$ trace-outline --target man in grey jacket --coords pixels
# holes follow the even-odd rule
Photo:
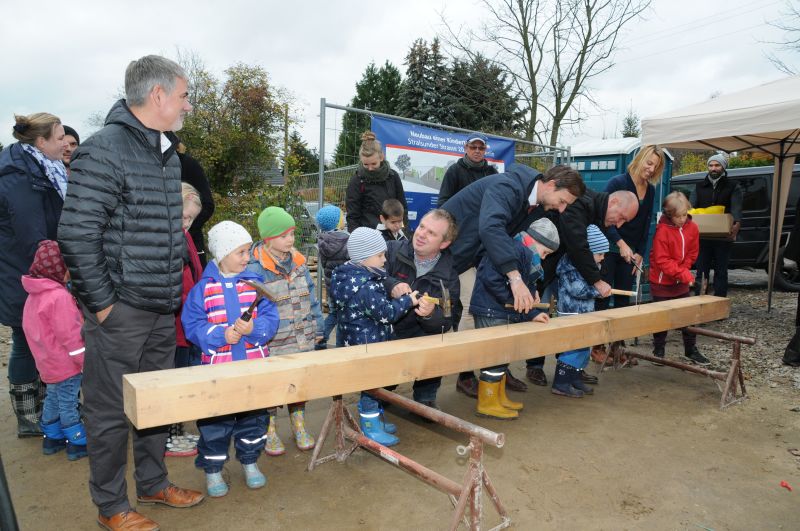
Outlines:
[[[158,529],[158,524],[131,509],[127,494],[126,473],[129,427],[123,410],[122,379],[123,374],[171,368],[174,364],[175,340],[174,314],[181,302],[184,241],[182,229],[181,170],[175,151],[178,141],[173,132],[182,127],[184,116],[193,108],[188,100],[187,77],[181,66],[160,56],[146,56],[129,64],[125,77],[126,99],[115,102],[106,119],[105,127],[82,144],[73,155],[70,179],[58,232],[59,242],[85,317],[83,330],[86,346],[83,387],[90,469],[89,490],[99,510],[98,523],[106,529]],[[133,431],[136,491],[139,503],[159,503],[174,507],[188,507],[203,501],[202,493],[177,487],[168,482],[164,456],[168,427]]]

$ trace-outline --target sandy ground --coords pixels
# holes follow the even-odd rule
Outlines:
[[[595,529],[712,530],[797,529],[800,524],[800,491],[781,488],[781,480],[800,490],[800,459],[788,451],[800,447],[800,392],[791,378],[772,386],[753,378],[748,385],[750,400],[720,412],[718,387],[711,379],[643,362],[638,367],[604,372],[593,396],[578,400],[556,397],[546,388],[532,386],[527,393],[513,395],[526,404],[519,421],[493,421],[474,417],[474,402],[455,392],[454,377],[446,378],[438,400],[443,410],[508,436],[504,449],[486,449],[485,466],[511,516],[513,529]],[[445,495],[365,451],[358,451],[344,463],[326,463],[310,473],[306,471],[309,455],[292,448],[279,458],[262,457],[259,464],[270,480],[265,490],[248,491],[238,464],[229,462],[227,469],[232,485],[229,495],[189,509],[143,506],[139,509],[168,529],[446,529],[453,508]],[[94,529],[96,512],[87,493],[87,461],[68,462],[64,454],[43,457],[39,440],[19,440],[7,398],[0,409],[0,448],[22,530]],[[396,450],[459,482],[465,472],[465,461],[456,454],[456,447],[467,442],[463,435],[421,421],[393,407],[387,417],[398,424],[401,441]],[[203,490],[205,480],[190,458],[167,458],[171,478],[176,484]],[[319,399],[309,404],[310,426],[318,432],[330,401]],[[485,529],[499,522],[490,502],[484,501]],[[8,349],[8,329],[0,329],[0,356],[5,366]],[[284,409],[278,428],[286,443],[290,442],[290,430]],[[679,354],[678,334],[671,334],[667,353]],[[786,311],[771,318],[786,320],[787,329],[793,326]],[[525,375],[522,362],[511,366],[519,377]],[[641,351],[650,351],[649,339],[642,338]],[[411,395],[408,383],[399,388],[400,394]],[[0,390],[5,397],[8,383],[1,379]],[[552,376],[553,361],[550,357],[545,370]],[[781,352],[768,354],[777,363]],[[129,470],[130,496],[135,495]],[[796,296],[783,294],[783,301]]]

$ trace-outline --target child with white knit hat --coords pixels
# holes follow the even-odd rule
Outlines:
[[[387,247],[385,239],[379,231],[366,227],[359,227],[351,234],[347,244],[350,260],[336,268],[332,274],[330,295],[338,314],[337,336],[341,336],[345,346],[387,341],[391,339],[392,325],[403,317],[412,307],[417,305],[417,291],[392,300],[388,294],[383,283],[386,278],[384,267]],[[400,440],[393,435],[395,427],[383,422],[380,404],[363,392],[358,406],[362,430],[366,436],[386,446],[396,445]]]
[[[278,328],[278,313],[275,303],[262,298],[248,316],[243,315],[257,298],[257,292],[246,282],[261,280],[256,274],[246,270],[250,255],[251,237],[244,227],[231,221],[222,221],[208,231],[208,248],[214,259],[207,264],[200,280],[191,290],[184,304],[181,319],[187,339],[202,349],[201,364],[215,364],[267,357],[269,353],[267,344]],[[254,489],[264,487],[266,479],[257,466],[257,461],[265,445],[264,434],[267,430],[268,414],[265,409],[197,420],[200,437],[195,465],[205,471],[208,496],[219,497],[227,495],[228,487],[221,473],[224,464],[227,460],[230,443],[233,437],[237,458],[243,466],[247,487]]]
[[[597,289],[586,281],[565,253],[559,261],[556,272],[558,276],[558,316],[579,314],[593,312],[595,308],[595,299],[601,297]],[[593,394],[593,390],[585,384],[581,376],[581,372],[588,364],[590,352],[590,348],[567,351],[558,357],[555,374],[551,391],[557,395],[578,398]],[[609,251],[609,241],[597,225],[589,225],[587,229],[587,240],[595,262],[599,270],[605,254]]]

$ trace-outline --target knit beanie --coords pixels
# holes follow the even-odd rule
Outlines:
[[[728,166],[728,161],[726,157],[722,154],[715,154],[708,159],[707,164],[707,165],[713,161],[720,163],[723,168],[723,170],[726,170]]]
[[[316,220],[321,231],[326,232],[332,231],[339,228],[342,217],[342,213],[341,209],[333,205],[326,205],[317,212],[316,216]]]
[[[222,221],[211,228],[208,233],[208,248],[216,262],[219,263],[228,255],[241,246],[253,242],[252,237],[243,226],[231,221]]]
[[[348,240],[347,245],[347,249],[350,259],[355,262],[360,262],[380,253],[387,251],[386,241],[381,233],[375,229],[364,227],[359,227],[353,231]]]
[[[556,251],[560,244],[560,240],[556,226],[547,218],[540,218],[532,223],[528,228],[527,232],[534,240],[552,251]]]
[[[294,218],[282,208],[273,206],[264,209],[258,217],[257,224],[261,238],[267,240],[281,236],[296,227]]]
[[[609,252],[609,243],[607,238],[597,226],[592,224],[587,227],[587,237],[590,250],[594,254],[603,254]]]
[[[57,242],[50,240],[44,240],[40,242],[35,254],[33,262],[29,270],[29,274],[34,277],[51,279],[63,285],[67,269],[66,265],[61,254]]]
[[[67,125],[63,125],[64,131],[65,131],[65,135],[70,135],[74,137],[78,145],[79,143],[80,145],[80,138],[78,134],[75,130],[75,129]]]

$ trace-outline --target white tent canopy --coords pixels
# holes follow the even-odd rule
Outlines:
[[[772,292],[779,241],[795,156],[800,154],[800,75],[787,78],[734,93],[723,95],[705,102],[642,120],[642,143],[684,149],[714,149],[727,152],[740,151],[756,151],[770,154],[775,157],[775,181],[773,186],[768,270],[769,276],[768,293],[768,306],[771,307]]]

